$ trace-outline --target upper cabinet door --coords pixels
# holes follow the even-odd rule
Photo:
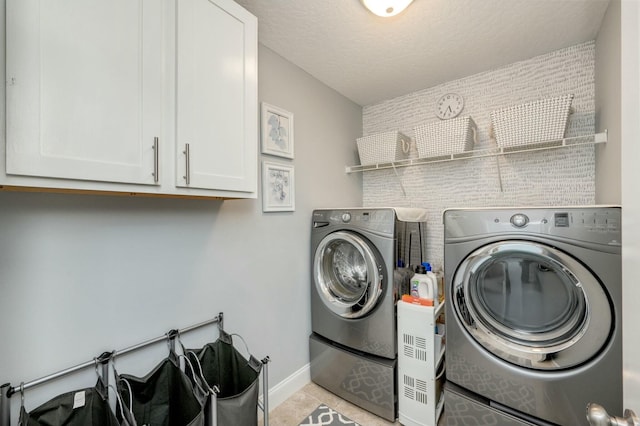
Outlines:
[[[7,173],[11,174],[126,183],[154,184],[154,166],[157,162],[154,138],[160,137],[162,112],[162,54],[163,20],[161,2],[136,0],[6,0],[7,40]]]
[[[257,186],[257,145],[258,141],[257,82],[257,21],[255,17],[231,0],[179,0],[177,4],[177,52],[176,158],[177,164],[176,185],[196,188],[251,192],[255,193]]]

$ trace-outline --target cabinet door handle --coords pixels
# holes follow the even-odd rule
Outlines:
[[[156,183],[158,183],[159,179],[159,139],[158,137],[154,137],[154,142],[153,146],[154,154],[154,169],[153,174],[155,184]]]
[[[185,176],[182,177],[186,180],[186,185],[190,185],[190,156],[189,143],[185,143],[185,149],[183,152],[185,155]]]

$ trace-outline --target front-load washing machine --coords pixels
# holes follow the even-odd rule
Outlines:
[[[310,339],[310,368],[313,381],[343,398],[390,421],[394,421],[397,413],[396,371],[397,351],[396,324],[396,304],[401,292],[407,291],[412,267],[421,263],[426,250],[426,210],[410,208],[349,208],[317,210],[313,212],[311,236],[311,304],[312,332]]]
[[[446,289],[446,373],[445,408],[448,425],[476,424],[479,417],[484,424],[507,425],[588,425],[585,408],[589,402],[597,402],[611,412],[622,412],[621,290],[621,212],[619,207],[591,207],[446,210],[444,214],[444,254]]]

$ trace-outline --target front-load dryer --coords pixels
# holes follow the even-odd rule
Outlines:
[[[446,289],[446,360],[448,385],[445,391],[445,412],[450,424],[474,424],[475,418],[483,418],[490,425],[587,425],[586,405],[595,401],[611,412],[622,412],[621,291],[621,216],[620,207],[591,207],[448,210],[444,213],[444,254]]]
[[[386,419],[394,421],[397,413],[396,372],[397,345],[396,322],[396,303],[402,291],[407,291],[412,266],[420,264],[426,251],[426,210],[411,208],[348,208],[317,210],[313,212],[311,235],[311,305],[312,333],[310,339],[311,377],[313,381],[345,399]]]

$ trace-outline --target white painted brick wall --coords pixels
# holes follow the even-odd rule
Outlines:
[[[363,173],[363,205],[367,207],[380,206],[400,206],[421,207],[429,210],[427,260],[438,267],[442,267],[443,249],[442,211],[447,208],[460,207],[589,205],[595,203],[595,147],[587,146],[432,164],[397,169],[399,181],[392,169]],[[595,42],[588,42],[527,60],[365,107],[363,111],[363,135],[393,130],[398,130],[409,136],[414,136],[413,127],[439,120],[435,115],[435,103],[442,94],[453,92],[461,94],[466,101],[462,116],[472,116],[478,127],[477,148],[493,146],[494,141],[490,137],[490,111],[500,108],[564,94],[574,93],[572,109],[566,136],[591,135],[595,132],[595,103],[594,96]],[[498,170],[503,178],[501,192]],[[406,191],[404,196],[399,180]]]

